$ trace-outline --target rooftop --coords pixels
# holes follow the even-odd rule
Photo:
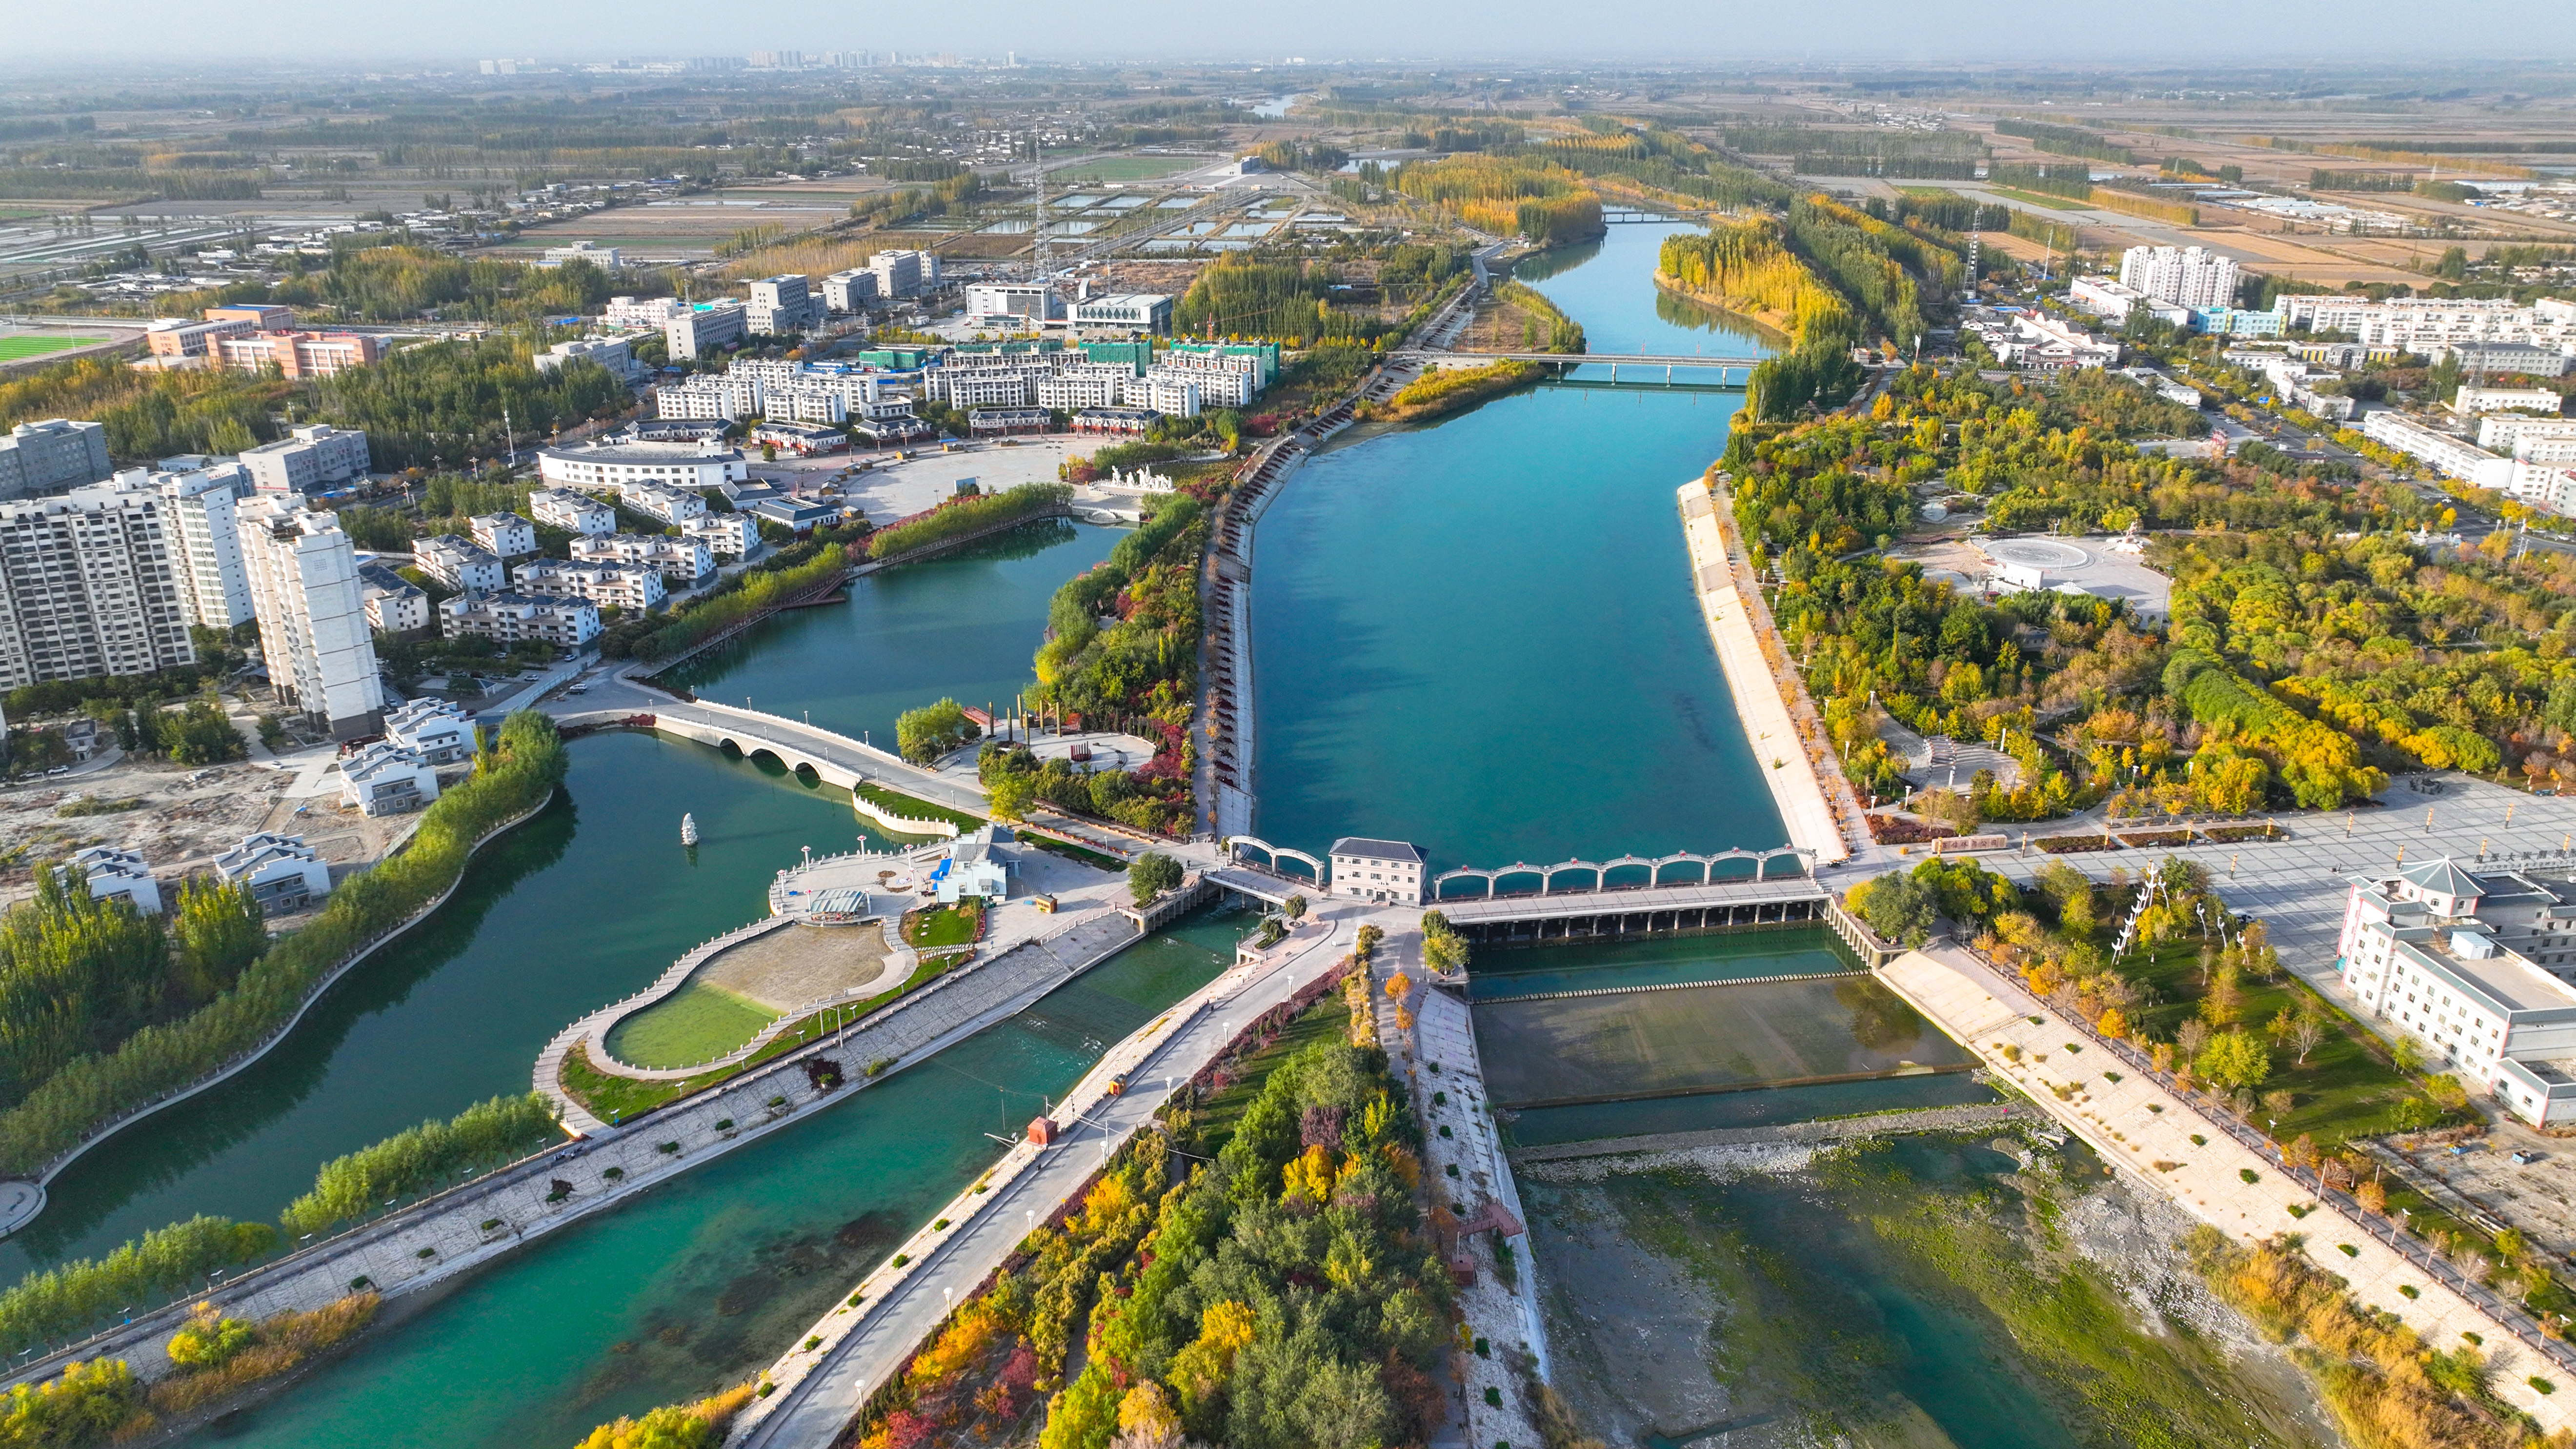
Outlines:
[[[1352,856],[1365,859],[1395,861],[1419,864],[1424,860],[1421,852],[1410,843],[1366,838],[1349,837],[1337,840],[1329,852],[1335,856]]]

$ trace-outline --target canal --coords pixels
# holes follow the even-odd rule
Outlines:
[[[1366,430],[1306,463],[1264,515],[1255,537],[1252,607],[1256,835],[1319,854],[1344,834],[1406,840],[1423,847],[1435,868],[1779,846],[1787,842],[1694,603],[1673,491],[1720,455],[1740,394],[1537,386],[1428,427]],[[1651,280],[1665,225],[1618,225],[1603,242],[1534,259],[1520,273],[1585,326],[1593,350],[1753,354],[1766,349],[1713,313],[1661,296]]]

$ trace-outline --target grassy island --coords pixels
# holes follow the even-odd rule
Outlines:
[[[1383,405],[1363,404],[1363,415],[1373,421],[1410,422],[1440,418],[1516,388],[1538,377],[1541,364],[1505,360],[1470,369],[1443,369],[1430,372],[1399,391]]]

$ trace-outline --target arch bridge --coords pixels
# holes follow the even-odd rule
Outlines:
[[[1813,873],[1813,849],[1785,846],[1760,852],[1738,848],[1710,854],[1678,853],[1652,858],[1630,855],[1599,862],[1568,860],[1544,866],[1523,862],[1496,868],[1458,868],[1433,877],[1430,894],[1434,903],[1554,896],[1571,893],[1612,892],[1678,885],[1715,885],[1731,880],[1768,880],[1783,874],[1803,876]],[[1482,882],[1483,890],[1451,892],[1452,882]],[[1505,890],[1504,881],[1535,880],[1535,889]],[[1720,873],[1720,866],[1749,862],[1749,871]],[[1774,863],[1785,860],[1797,866],[1792,872],[1774,872]],[[1614,873],[1628,873],[1615,881]]]
[[[1229,861],[1253,864],[1273,875],[1296,880],[1282,865],[1282,860],[1300,862],[1306,867],[1308,880],[1319,889],[1329,885],[1329,870],[1325,862],[1310,854],[1290,847],[1277,846],[1258,837],[1247,835],[1238,835],[1225,838],[1222,848]],[[1246,862],[1243,852],[1247,849],[1258,851],[1261,857],[1257,862]]]

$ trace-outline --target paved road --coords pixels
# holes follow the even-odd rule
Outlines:
[[[1016,1250],[1035,1224],[1067,1201],[1126,1139],[1148,1123],[1176,1084],[1186,1081],[1222,1050],[1252,1017],[1287,999],[1296,989],[1332,967],[1361,913],[1353,912],[1299,955],[1235,990],[1128,1070],[1131,1088],[1073,1121],[1035,1166],[995,1190],[981,1212],[937,1247],[928,1261],[890,1288],[864,1322],[827,1353],[823,1361],[777,1397],[783,1401],[738,1440],[736,1449],[825,1449],[845,1431],[868,1395],[884,1382],[957,1303]]]

